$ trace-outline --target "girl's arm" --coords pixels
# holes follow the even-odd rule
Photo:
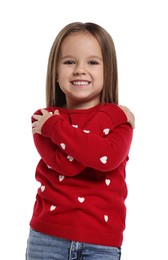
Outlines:
[[[88,159],[80,158],[80,156],[74,157],[72,155],[74,150],[69,149],[70,154],[68,154],[68,150],[64,142],[59,143],[55,140],[56,136],[53,136],[52,140],[46,136],[42,135],[34,134],[34,139],[36,147],[39,153],[45,162],[56,171],[62,174],[67,175],[73,176],[81,172],[86,167],[92,167],[100,170],[100,165],[96,165],[90,154]],[[83,144],[85,146],[88,142],[88,149],[91,151],[94,145],[95,150],[99,150],[103,151],[103,146],[106,145],[106,150],[107,152],[109,143],[111,146],[110,139],[114,142],[115,130],[114,124],[120,124],[120,129],[122,121],[126,123],[126,118],[121,114],[123,113],[117,115],[116,110],[115,113],[116,117],[112,116],[113,122],[110,131],[108,129],[104,132],[98,136],[92,130],[89,134],[88,138],[86,138],[86,133],[79,129],[75,129],[67,122],[60,116],[58,111],[55,111],[55,115],[59,116],[58,119],[64,122],[63,125],[65,125],[65,129],[61,127],[60,132],[68,133],[68,139],[72,141],[73,140],[82,146],[81,140],[85,140]],[[41,115],[38,113],[32,117],[38,121],[33,121],[33,133],[41,133],[41,129],[44,123],[52,116],[54,116],[45,110],[41,110]],[[108,161],[110,157],[106,155],[100,156],[99,161],[103,164],[102,171],[104,168],[104,171],[108,170]],[[115,155],[113,158],[113,162],[116,160],[117,163],[118,152],[117,155],[115,149],[120,149],[119,142],[121,137],[119,127],[118,129],[117,134],[119,141],[115,143],[118,144],[118,148],[114,148]],[[103,110],[107,114],[112,111],[107,107]],[[99,121],[105,120],[105,114],[98,113],[102,115]],[[75,147],[75,152],[79,153],[83,148],[77,149]],[[97,120],[91,125],[97,127],[96,123],[99,120],[95,119]],[[124,147],[121,143],[121,152]],[[124,125],[129,130],[128,124]],[[94,150],[92,154],[94,158],[95,154]],[[49,127],[50,130],[51,126],[46,126],[45,129]],[[130,111],[126,108],[128,113]],[[124,127],[122,131],[124,133]],[[110,132],[107,134],[108,130]],[[104,140],[106,136],[106,141]],[[68,168],[68,173],[66,172]],[[120,165],[120,158],[119,163]]]
[[[90,167],[98,170],[103,172],[110,171],[114,169],[120,165],[123,160],[127,157],[132,139],[132,133],[133,131],[129,124],[122,124],[106,133],[106,136],[100,136],[95,134],[91,132],[87,133],[81,129],[72,127],[62,116],[58,115],[54,115],[47,120],[43,125],[41,131],[42,135],[47,137],[51,139],[53,143],[59,146],[62,151],[67,155],[71,156],[77,161],[86,167]]]
[[[85,169],[85,166],[75,160],[75,159],[63,152],[61,148],[52,142],[50,138],[44,136],[36,133],[33,135],[34,143],[39,154],[48,167],[61,174],[66,176],[67,175],[73,176],[81,172]],[[46,110],[39,110],[35,112],[35,113],[32,117],[32,131],[33,133],[35,129],[38,129],[40,124],[42,124],[42,119],[40,122],[40,120],[44,114],[45,121],[53,115],[53,113]],[[36,121],[35,118],[36,118],[40,119]],[[57,114],[56,111],[55,114]]]
[[[42,110],[39,110],[33,115],[32,120],[32,131],[33,133],[37,133],[41,134],[41,129],[43,125],[53,114],[53,112],[49,111],[45,109],[40,109]],[[126,106],[118,105],[118,106],[124,113],[127,119],[126,122],[120,115],[119,119],[120,118],[119,120],[116,124],[117,126],[120,123],[124,123],[128,122],[131,126],[133,128],[135,128],[135,119],[134,115]],[[59,111],[57,110],[55,110],[54,113],[55,115],[60,115]],[[115,108],[117,107],[115,104],[113,108]],[[115,123],[113,124],[115,125]]]
[[[86,167],[77,161],[71,156],[63,152],[63,150],[58,146],[52,142],[50,138],[38,134],[34,134],[33,136],[35,145],[38,152],[43,160],[49,168],[51,168],[58,173],[67,176],[73,176],[78,174],[83,171]]]

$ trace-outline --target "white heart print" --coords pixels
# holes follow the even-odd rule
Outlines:
[[[90,130],[83,130],[83,132],[88,133],[90,133]]]
[[[68,155],[67,158],[71,163],[74,159],[72,156]]]
[[[71,125],[75,128],[78,128],[78,125]]]
[[[104,215],[104,218],[105,222],[108,222],[108,215]]]
[[[109,186],[111,181],[109,180],[111,179],[106,179],[105,182],[107,186]]]
[[[78,201],[81,203],[83,203],[85,199],[84,197],[78,197]]]
[[[45,186],[43,185],[40,187],[42,193],[45,189]]]
[[[108,157],[106,156],[104,156],[100,158],[100,161],[104,164],[108,163],[107,162]]]
[[[64,143],[60,143],[60,147],[61,146],[64,151],[66,147],[66,145]]]
[[[104,135],[108,135],[110,131],[110,129],[108,128],[106,128],[102,131],[106,134]]]
[[[59,175],[59,181],[63,181],[65,177],[64,175]]]
[[[51,205],[50,207],[50,211],[52,211],[56,209],[56,206],[55,205]]]

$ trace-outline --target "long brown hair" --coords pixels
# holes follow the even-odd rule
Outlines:
[[[66,104],[66,100],[65,95],[62,91],[57,80],[57,75],[59,59],[60,55],[61,45],[64,39],[68,36],[78,32],[88,32],[96,38],[100,45],[102,53],[103,58],[104,70],[104,78],[103,87],[101,95],[101,102],[106,102],[118,104],[118,80],[117,61],[115,48],[113,40],[111,36],[105,29],[98,25],[94,23],[87,23],[75,22],[67,25],[59,32],[54,41],[50,51],[48,62],[47,74],[46,79],[46,107],[55,106],[63,106]]]

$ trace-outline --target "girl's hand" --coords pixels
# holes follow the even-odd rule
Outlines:
[[[36,133],[41,134],[41,130],[43,125],[51,116],[56,115],[60,115],[58,110],[55,110],[53,115],[53,113],[48,111],[44,109],[41,109],[41,111],[42,115],[33,115],[33,117],[35,120],[32,124],[32,133],[34,134]]]
[[[125,106],[119,105],[119,106],[123,111],[126,115],[127,118],[127,122],[133,127],[131,128],[135,128],[135,118],[133,113]]]

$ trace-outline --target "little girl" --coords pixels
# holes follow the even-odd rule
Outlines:
[[[117,64],[115,49],[112,38],[106,30],[97,24],[76,22],[67,25],[58,34],[52,46],[49,57],[46,85],[46,108],[36,111],[32,118],[32,129],[35,146],[41,157],[36,169],[36,179],[40,184],[37,194],[32,217],[30,223],[30,228],[26,256],[26,260],[55,260],[70,260],[74,259],[93,260],[120,260],[126,213],[125,200],[127,196],[127,188],[125,180],[126,174],[126,165],[132,139],[134,123],[134,116],[128,108],[118,105]]]

